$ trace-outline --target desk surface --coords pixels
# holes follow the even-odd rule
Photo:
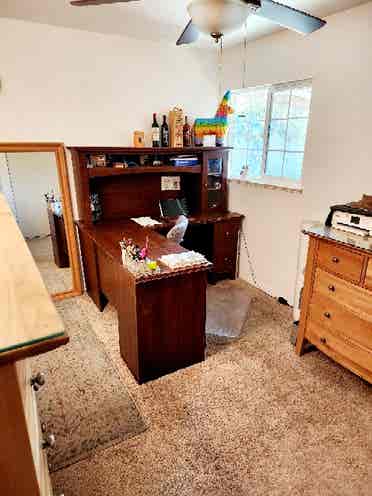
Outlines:
[[[0,325],[0,363],[16,360],[47,351],[68,341],[61,318],[52,302],[30,252],[4,197],[0,194],[0,226],[1,230],[0,243],[0,285],[2,289],[2,297],[0,303],[1,320]]]
[[[101,249],[118,264],[122,266],[121,249],[119,243],[123,238],[132,239],[134,243],[140,246],[145,246],[147,236],[149,240],[149,259],[158,260],[161,256],[170,254],[187,252],[187,250],[176,243],[163,236],[151,228],[147,228],[143,227],[128,218],[123,220],[107,221],[94,225],[87,226],[84,222],[77,222],[79,228],[84,230],[94,242]],[[202,266],[196,266],[191,268],[179,269],[171,269],[160,263],[159,265],[161,269],[160,273],[156,273],[144,276],[143,275],[133,276],[138,283],[180,275],[185,273],[210,270],[213,265],[209,263]]]

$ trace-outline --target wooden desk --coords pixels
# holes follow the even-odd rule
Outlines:
[[[2,496],[53,496],[46,456],[42,449],[42,436],[36,402],[35,393],[33,389],[29,357],[48,351],[68,342],[68,338],[61,320],[46,289],[32,256],[10,210],[5,201],[4,197],[0,194],[0,285],[2,292],[0,303],[0,435],[0,492]]]
[[[99,309],[103,310],[109,300],[118,311],[120,350],[124,360],[139,383],[145,382],[204,360],[205,346],[206,290],[208,267],[180,270],[172,270],[162,265],[161,273],[145,277],[135,277],[122,263],[119,242],[123,237],[129,238],[142,247],[149,236],[149,258],[158,259],[163,255],[184,252],[184,248],[167,239],[152,229],[142,227],[130,220],[104,221],[98,225],[87,225],[82,222],[78,222],[87,290],[89,294]]]

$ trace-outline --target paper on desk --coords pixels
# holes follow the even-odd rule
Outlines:
[[[161,224],[161,223],[155,220],[150,217],[139,217],[137,218],[131,218],[133,221],[144,227],[150,227]]]
[[[164,255],[159,260],[165,265],[172,269],[177,268],[182,268],[191,267],[196,265],[207,264],[208,260],[204,256],[197,252],[191,251],[180,253]]]

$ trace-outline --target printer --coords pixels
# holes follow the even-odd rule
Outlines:
[[[372,196],[364,195],[360,201],[353,202],[343,205],[330,206],[330,211],[326,223],[327,226],[362,236],[372,236]]]

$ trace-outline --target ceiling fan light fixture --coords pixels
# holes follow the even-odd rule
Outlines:
[[[246,19],[253,9],[249,4],[245,3],[241,0],[194,0],[187,8],[193,23],[198,28],[200,32],[210,35],[213,33],[217,33],[225,35],[233,31],[243,25]]]

